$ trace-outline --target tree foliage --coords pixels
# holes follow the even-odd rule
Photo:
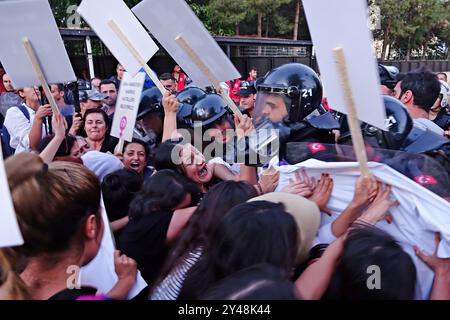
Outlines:
[[[374,33],[375,38],[384,42],[383,47],[391,46],[391,53],[393,53],[399,58],[404,58],[409,59],[413,57],[439,57],[439,54],[446,54],[436,49],[445,43],[449,43],[449,34],[450,4],[448,0],[404,0],[400,1],[392,0],[371,0],[369,2],[372,7],[377,6],[380,8],[381,18],[381,28]]]
[[[450,0],[367,0],[371,8],[379,8],[380,16],[380,28],[374,31],[374,37],[383,43],[382,54],[385,58],[389,54],[393,58],[441,58],[450,57],[450,53],[448,49],[450,45]],[[303,9],[300,4],[300,13],[296,19],[296,12],[298,0],[187,0],[187,2],[206,27],[212,34],[228,36],[239,35],[255,35],[291,39],[295,34],[295,21],[298,21],[297,38],[306,40],[310,39],[308,27]],[[72,5],[78,5],[81,0],[49,0],[59,27],[66,27],[73,13],[67,10]],[[124,0],[130,8],[137,4],[142,0]],[[324,27],[333,22],[324,21]],[[83,21],[81,27],[87,26]]]

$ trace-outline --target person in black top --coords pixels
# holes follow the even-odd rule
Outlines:
[[[130,204],[129,215],[129,221],[119,239],[119,249],[136,261],[142,276],[149,286],[153,285],[160,272],[169,250],[171,243],[188,222],[196,207],[189,207],[194,196],[198,191],[197,186],[177,172],[172,170],[161,170],[156,173],[145,183],[143,188]]]
[[[109,174],[104,178],[101,185],[102,189],[103,199],[105,205],[105,209],[117,244],[121,233],[129,221],[128,216],[129,207],[131,202],[141,189],[143,182],[142,177],[135,171],[128,169],[123,169],[116,171]]]
[[[445,131],[450,131],[450,107],[449,109],[450,86],[446,83],[440,80],[441,87],[441,91],[438,98],[435,103],[432,107],[429,114],[431,120]]]
[[[106,112],[98,108],[90,109],[85,112],[83,119],[84,125],[84,129],[86,133],[87,137],[86,139],[92,150],[96,150],[102,152],[108,152],[114,153],[114,149],[118,141],[118,139],[109,135],[108,132],[108,125],[109,121]]]

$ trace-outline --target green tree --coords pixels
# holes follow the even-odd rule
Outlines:
[[[448,21],[450,14],[448,0],[404,0],[400,1],[392,0],[370,0],[370,5],[379,7],[381,15],[381,30],[374,32],[375,38],[383,41],[382,54],[382,59],[386,57],[386,49],[388,45],[393,47],[404,55],[407,61],[411,58],[412,52],[417,56],[422,51],[422,59],[426,57],[429,48],[437,38],[442,38],[442,41],[448,41]]]
[[[208,13],[205,15],[209,18],[212,23],[205,22],[205,24],[209,25],[213,33],[219,35],[234,35],[232,34],[240,35],[239,26],[242,21],[246,18],[249,1],[247,0],[235,1],[237,0],[211,0],[204,10]]]
[[[267,20],[266,21],[266,34],[269,35],[269,26],[268,22],[271,18],[277,21],[276,15],[279,8],[285,5],[293,3],[293,0],[248,0],[249,7],[248,13],[250,18],[251,17],[257,16],[257,34],[260,38],[263,33],[263,19]],[[278,16],[278,23],[282,24],[287,21]]]

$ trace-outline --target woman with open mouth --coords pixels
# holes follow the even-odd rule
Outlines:
[[[203,155],[197,148],[190,144],[185,144],[183,145],[175,143],[171,141],[166,141],[157,148],[155,156],[155,166],[156,170],[169,169],[177,171],[189,179],[197,184],[202,193],[206,193],[212,179],[213,179],[214,167],[216,165],[209,165],[207,164]]]
[[[153,170],[148,167],[149,148],[147,144],[141,140],[137,139],[133,139],[132,142],[126,143],[124,147],[123,160],[124,167],[128,169],[132,170],[140,174],[144,181],[152,176]]]

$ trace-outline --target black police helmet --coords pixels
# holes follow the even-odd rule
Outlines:
[[[146,115],[150,113],[158,113],[163,116],[164,110],[162,104],[162,95],[157,87],[152,87],[142,92],[141,99],[138,110],[137,119],[138,120],[142,119]]]
[[[413,121],[404,105],[398,100],[389,96],[383,96],[386,114],[386,124],[388,128],[388,131],[384,131],[368,124],[363,124],[363,134],[367,139],[371,137],[376,138],[376,143],[375,147],[379,147],[387,149],[400,150],[402,147],[413,127]]]
[[[394,89],[397,83],[397,82],[396,78],[399,73],[399,71],[397,67],[393,66],[387,66],[380,64],[378,65],[380,80],[381,84],[386,86],[387,87],[392,90]]]
[[[206,94],[197,101],[193,106],[191,120],[192,118],[192,125],[194,128],[203,126],[207,126],[211,124],[220,118],[228,112],[228,107],[222,97],[216,94]]]
[[[181,103],[185,104],[194,105],[199,99],[205,95],[207,95],[205,91],[197,87],[189,87],[185,88],[176,95],[177,100]]]
[[[293,122],[297,122],[302,120],[317,108],[321,103],[323,91],[321,82],[318,76],[314,70],[307,66],[299,63],[288,63],[272,70],[265,75],[262,80],[256,81],[257,92],[280,94],[284,95],[287,101],[287,111],[289,115],[289,121]]]

